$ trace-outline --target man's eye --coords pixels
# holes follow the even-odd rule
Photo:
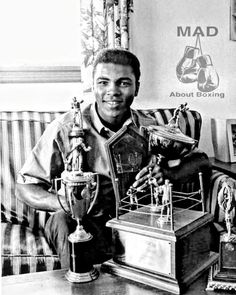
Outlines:
[[[131,83],[126,81],[122,81],[120,84],[120,86],[125,87],[127,87],[131,85]]]
[[[108,84],[108,82],[106,81],[100,80],[102,81],[98,81],[97,84],[101,86],[104,86]]]

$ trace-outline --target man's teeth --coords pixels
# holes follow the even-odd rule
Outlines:
[[[116,105],[120,103],[116,101],[115,101],[108,101],[107,103],[111,105]]]

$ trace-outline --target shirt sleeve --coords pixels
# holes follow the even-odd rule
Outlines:
[[[44,184],[48,186],[49,189],[52,185],[52,180],[56,178],[56,177],[60,177],[64,167],[63,157],[63,153],[60,146],[60,142],[63,142],[63,133],[60,129],[60,123],[55,121],[48,125],[48,126],[39,140],[27,158],[25,163],[22,168],[18,173],[17,182],[25,184]]]

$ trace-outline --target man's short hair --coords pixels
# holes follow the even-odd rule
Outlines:
[[[101,51],[100,51],[96,57],[93,66],[93,78],[95,73],[97,65],[101,63],[110,63],[122,65],[127,65],[131,66],[132,69],[136,79],[136,84],[139,80],[140,76],[140,63],[138,59],[134,54],[127,50],[121,49],[105,49]]]

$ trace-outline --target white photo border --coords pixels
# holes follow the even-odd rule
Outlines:
[[[228,139],[229,151],[230,161],[232,162],[236,162],[236,119],[227,119],[227,133]]]

